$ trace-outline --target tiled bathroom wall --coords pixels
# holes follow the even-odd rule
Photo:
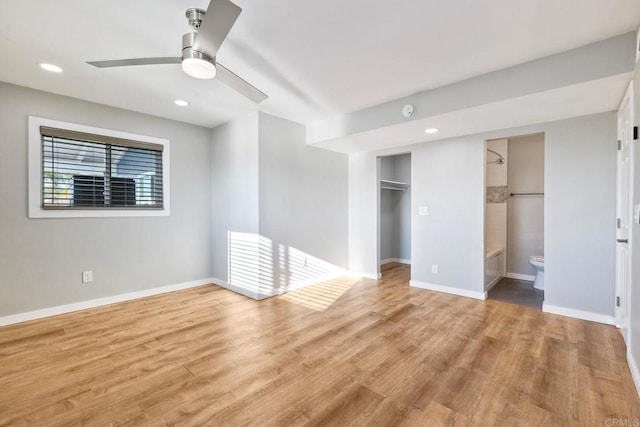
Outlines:
[[[508,140],[506,139],[495,140],[487,141],[487,148],[499,153],[504,157],[505,161],[503,164],[499,164],[495,161],[499,158],[494,154],[490,152],[486,152],[486,206],[485,229],[486,233],[485,246],[486,250],[490,251],[497,248],[506,248],[507,238],[507,202],[508,194],[507,190]]]

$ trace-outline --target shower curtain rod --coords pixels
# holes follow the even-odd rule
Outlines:
[[[495,151],[487,148],[486,150],[498,156],[499,158],[497,161],[498,164],[503,164],[505,160],[502,155]]]
[[[515,196],[532,195],[544,195],[544,193],[542,192],[532,192],[530,193],[510,193],[510,194],[511,197]]]

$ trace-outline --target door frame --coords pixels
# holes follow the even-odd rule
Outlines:
[[[401,151],[376,155],[376,172],[375,174],[376,180],[376,254],[377,277],[379,280],[382,276],[381,259],[381,219],[382,191],[380,183],[381,179],[381,167],[382,159],[388,157],[392,157],[404,155],[409,155],[410,159],[410,167],[411,171],[408,188],[410,199],[410,203],[409,207],[410,211],[410,221],[409,225],[410,229],[409,237],[412,246],[413,238],[413,231],[414,227],[413,220],[413,200],[411,190],[411,183],[413,179],[413,155],[412,151],[401,150]],[[413,252],[413,248],[411,246],[411,252]]]
[[[627,129],[631,139],[629,147],[629,162],[628,191],[629,203],[627,215],[629,219],[628,236],[628,253],[627,257],[629,277],[626,284],[619,281],[620,273],[620,264],[618,258],[618,251],[616,247],[615,278],[615,287],[614,306],[615,324],[621,331],[627,346],[629,346],[629,336],[628,332],[631,306],[630,308],[629,302],[633,271],[631,267],[632,263],[633,239],[633,221],[634,202],[633,198],[634,190],[633,186],[634,180],[634,164],[635,148],[633,143],[634,111],[635,107],[634,102],[634,90],[633,81],[631,81],[620,104],[617,112],[616,129],[618,142],[622,139],[621,128],[623,125],[621,122],[621,114],[628,103],[631,123],[631,129]],[[620,183],[620,177],[619,172],[621,156],[619,151],[617,151],[616,162],[616,217],[618,217],[618,195]],[[618,297],[621,297],[621,306],[617,305]],[[617,230],[616,225],[616,237],[618,237]]]

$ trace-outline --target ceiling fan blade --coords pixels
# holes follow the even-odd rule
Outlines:
[[[228,0],[211,0],[202,22],[195,38],[193,49],[203,53],[211,58],[215,57],[222,43],[231,29],[242,10],[242,9]]]
[[[217,73],[216,78],[255,103],[261,103],[269,97],[258,89],[219,63],[216,63]]]
[[[157,57],[155,58],[137,58],[117,60],[97,61],[87,61],[87,64],[89,64],[99,68],[103,68],[127,66],[147,65],[168,64],[180,64],[183,58],[179,57]]]

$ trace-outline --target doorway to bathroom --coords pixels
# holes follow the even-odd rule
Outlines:
[[[538,133],[486,141],[485,192],[485,290],[488,294],[488,298],[541,309],[544,297],[544,133]]]
[[[378,218],[378,249],[379,271],[383,276],[397,268],[411,263],[411,153],[388,156],[382,156],[378,158],[379,213]]]

